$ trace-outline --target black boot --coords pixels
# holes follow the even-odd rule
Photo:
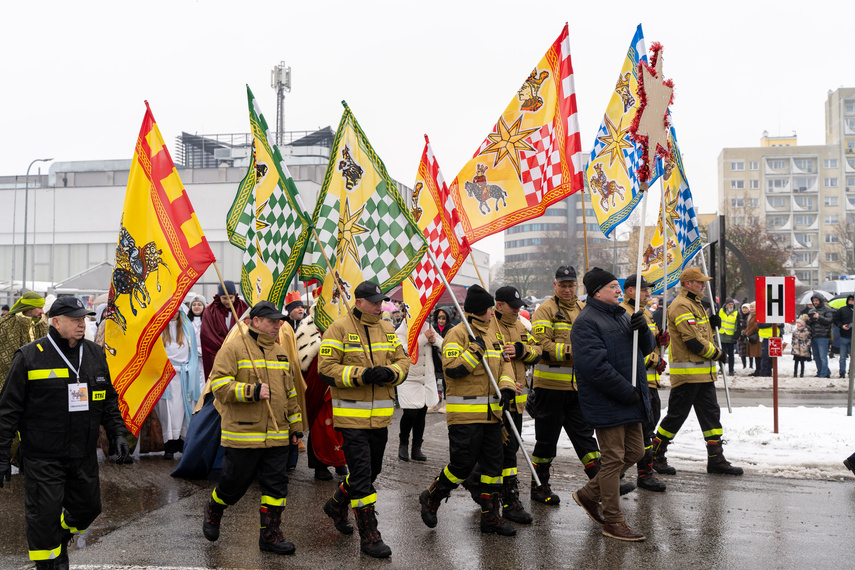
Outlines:
[[[354,511],[360,536],[361,551],[375,558],[385,558],[391,556],[391,549],[383,542],[380,534],[377,528],[377,523],[374,506],[374,504],[354,509]]]
[[[537,463],[533,464],[537,475],[540,479],[541,485],[537,486],[534,478],[532,478],[530,499],[548,505],[560,505],[560,497],[552,492],[549,484],[551,461],[544,463]]]
[[[54,561],[54,570],[69,570],[69,566],[68,547],[73,538],[72,532],[64,528],[63,530],[61,541],[61,549],[60,553]]]
[[[319,466],[314,469],[314,479],[322,481],[327,481],[332,480],[333,476],[330,471],[328,466]]]
[[[342,482],[337,488],[332,498],[327,501],[323,507],[323,512],[333,520],[335,528],[341,533],[347,535],[351,535],[354,529],[348,520],[349,512],[349,501],[348,494]]]
[[[518,480],[516,476],[510,476],[503,479],[502,496],[502,515],[505,519],[518,524],[531,524],[533,520],[532,516],[524,508],[519,499]]]
[[[723,454],[722,443],[721,441],[712,440],[707,442],[707,449],[708,457],[707,472],[717,474],[742,475],[744,472],[742,468],[734,466],[726,460]]]
[[[666,456],[667,446],[671,442],[667,439],[656,437],[652,441],[652,467],[657,473],[667,475],[676,475],[676,469],[668,464]]]
[[[261,551],[271,552],[282,555],[293,554],[295,551],[295,544],[285,540],[282,532],[280,528],[281,520],[281,514],[284,508],[281,506],[262,505],[260,509],[260,519],[261,523],[259,541],[259,547]]]
[[[624,481],[624,474],[621,474],[621,478],[619,490],[620,497],[621,496],[625,495],[635,490],[636,485],[630,481]],[[599,471],[600,467],[600,461],[598,458],[597,460],[588,464],[584,468],[585,472],[589,479],[593,479]]]
[[[174,460],[175,444],[174,446],[175,440],[169,440],[164,443],[164,454],[163,456],[164,460]]]
[[[442,500],[448,498],[450,494],[449,490],[440,489],[438,486],[438,478],[436,478],[429,488],[421,493],[419,497],[419,501],[421,505],[421,516],[424,523],[430,528],[435,528],[438,522],[437,513],[439,507]]]
[[[480,506],[480,467],[476,465],[476,469],[474,469],[466,479],[461,482],[462,487],[467,491],[474,502]]]
[[[516,533],[516,529],[499,515],[499,507],[501,500],[499,493],[481,493],[481,515],[480,528],[482,533],[495,533],[504,536],[514,536]]]
[[[411,454],[411,458],[415,461],[423,462],[427,461],[427,457],[423,454],[421,448],[422,444],[422,440],[418,440],[414,439],[413,442]]]
[[[401,434],[400,439],[398,454],[398,459],[404,461],[409,462],[409,455],[408,451],[409,445],[409,437],[402,436]]]
[[[55,570],[56,566],[55,565],[55,559],[49,560],[40,560],[36,561],[35,570]]]
[[[664,492],[666,489],[666,485],[656,477],[652,463],[652,452],[648,449],[643,457],[637,464],[637,485],[641,488],[656,492]]]
[[[216,502],[212,497],[206,506],[204,513],[203,532],[206,539],[213,542],[219,538],[221,519],[226,506]]]

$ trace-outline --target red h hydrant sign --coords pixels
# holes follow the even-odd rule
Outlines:
[[[782,338],[778,337],[773,337],[769,339],[769,357],[783,357],[783,347]]]

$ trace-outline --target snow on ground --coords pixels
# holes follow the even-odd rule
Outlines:
[[[733,408],[733,413],[728,413],[726,403],[720,398],[725,457],[734,464],[743,467],[746,473],[800,479],[851,480],[855,477],[841,462],[855,451],[855,416],[847,416],[846,407],[779,407],[779,433],[773,433],[773,410],[771,402],[772,378],[758,378],[747,376],[752,370],[741,370],[741,363],[737,360],[736,376],[727,378],[732,397],[740,391],[770,390],[769,405]],[[807,393],[839,394],[842,402],[846,402],[848,378],[838,379],[839,362],[836,358],[829,361],[832,378],[815,378],[816,369],[813,363],[806,363],[805,378],[793,378],[792,357],[779,358],[779,393]],[[667,450],[668,461],[679,471],[706,472],[706,451],[701,429],[693,412],[689,417]],[[529,418],[524,424],[523,437],[527,442],[534,443],[534,422]],[[563,433],[559,442],[559,454],[574,454],[567,435]],[[662,417],[667,413],[667,396],[663,403]],[[724,387],[720,376],[716,387]]]

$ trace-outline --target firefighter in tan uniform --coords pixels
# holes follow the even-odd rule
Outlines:
[[[286,541],[280,529],[281,517],[288,492],[288,478],[286,473],[289,445],[298,443],[301,438],[302,419],[287,352],[274,341],[285,317],[270,301],[260,301],[250,311],[250,323],[245,336],[240,335],[225,343],[217,353],[210,376],[211,388],[215,398],[215,405],[222,418],[221,445],[225,448],[221,478],[205,510],[203,533],[208,540],[215,541],[219,538],[221,518],[226,507],[236,504],[257,476],[261,488],[261,528],[259,542],[260,549],[278,554],[292,554],[295,550],[293,543]],[[272,421],[270,409],[276,419],[276,424]]]
[[[705,438],[708,457],[707,472],[740,475],[744,470],[727,462],[722,451],[720,413],[714,383],[717,377],[716,362],[726,363],[727,356],[714,342],[714,328],[719,320],[717,316],[709,317],[701,303],[705,282],[711,280],[700,269],[692,267],[684,270],[680,276],[681,292],[667,309],[668,328],[671,335],[670,356],[670,379],[671,385],[667,415],[660,423],[652,443],[654,468],[661,474],[675,474],[676,470],[668,464],[665,454],[668,444],[673,440],[693,407]]]
[[[496,291],[496,305],[493,318],[489,322],[487,337],[493,342],[502,344],[503,358],[511,363],[517,394],[510,410],[518,433],[522,433],[522,415],[525,409],[529,390],[526,379],[526,370],[540,360],[541,350],[518,317],[521,307],[526,306],[517,289],[511,286],[503,286]],[[503,517],[515,523],[530,524],[533,518],[524,508],[519,499],[517,455],[519,443],[507,428],[508,436],[503,447],[504,452],[502,474],[503,479],[502,494]],[[476,467],[463,484],[479,502],[478,478],[481,472],[480,465]]]
[[[335,321],[324,333],[318,360],[318,372],[321,379],[331,387],[334,428],[341,432],[349,475],[323,507],[324,511],[333,521],[336,529],[343,534],[352,534],[353,528],[348,521],[348,509],[353,508],[360,536],[361,550],[372,557],[383,558],[391,556],[391,549],[383,542],[377,527],[375,505],[377,497],[374,482],[382,469],[382,461],[394,409],[395,387],[403,382],[409,369],[409,359],[391,324],[380,319],[382,301],[389,300],[375,283],[366,280],[355,289],[356,306],[352,312],[358,323],[358,328],[349,314]]]
[[[660,386],[659,376],[663,373],[667,366],[667,362],[661,355],[659,349],[645,356],[645,362],[648,391],[650,396],[651,420],[642,424],[645,451],[645,455],[637,464],[637,483],[638,487],[657,492],[662,492],[666,491],[666,485],[655,476],[652,464],[652,439],[661,416],[661,402],[658,390]],[[649,329],[656,339],[658,347],[667,347],[669,343],[669,335],[667,331],[660,332],[650,312],[646,307],[646,303],[650,296],[649,285],[642,276],[638,292],[636,296],[637,275],[633,274],[626,278],[624,285],[624,297],[620,305],[631,315],[635,313],[635,300],[639,299],[639,306],[644,315]]]
[[[577,282],[576,270],[571,266],[562,266],[557,269],[553,282],[555,295],[539,306],[532,318],[532,334],[542,350],[542,358],[535,366],[533,374],[533,404],[528,411],[534,419],[536,444],[531,458],[542,485],[537,486],[532,478],[531,499],[547,505],[559,505],[560,497],[552,492],[549,483],[551,464],[556,455],[561,429],[565,430],[590,479],[596,474],[600,452],[593,429],[582,416],[575,381],[570,335],[573,321],[585,305],[576,298]]]
[[[480,463],[482,470],[480,478],[481,532],[510,536],[517,534],[515,528],[504,520],[499,512],[502,487],[503,437],[502,411],[510,408],[517,393],[511,364],[502,357],[504,346],[500,340],[489,336],[488,328],[493,315],[493,297],[479,285],[473,285],[468,289],[464,307],[464,317],[470,325],[475,336],[470,337],[463,321],[452,328],[444,338],[442,353],[443,370],[447,387],[446,402],[450,461],[430,486],[420,496],[422,521],[431,529],[437,525],[437,511],[442,500],[469,476],[476,463]],[[501,399],[496,395],[483,364],[484,357],[501,391]]]

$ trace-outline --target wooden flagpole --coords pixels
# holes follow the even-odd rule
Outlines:
[[[233,303],[229,302],[229,307],[235,320],[235,325],[238,329],[239,334],[243,340],[246,349],[254,372],[259,382],[261,381],[261,377],[255,364],[247,337],[246,331],[240,327],[240,321],[234,307]],[[268,397],[265,401],[276,432],[280,431],[276,418],[271,406]],[[224,292],[229,295],[216,260],[213,264]]]
[[[475,261],[474,254],[471,250],[469,257],[476,271],[476,273],[482,286],[486,291],[487,287],[480,273],[478,266]],[[440,270],[436,267],[437,273],[440,273]],[[450,291],[450,286],[449,289]]]

